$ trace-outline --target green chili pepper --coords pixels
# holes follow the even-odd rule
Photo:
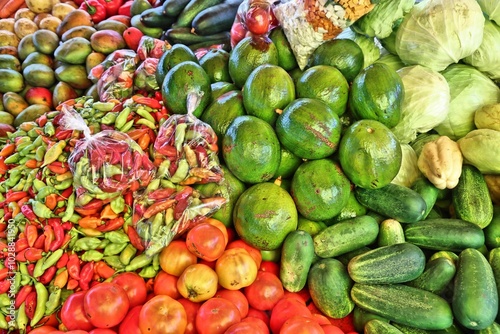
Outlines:
[[[60,306],[61,302],[62,289],[56,287],[49,295],[44,314],[46,316],[48,316],[54,313],[57,309]]]
[[[24,179],[20,179],[17,184],[15,184],[12,188],[11,186],[12,191],[22,191],[26,183],[26,180]]]
[[[137,249],[131,244],[127,244],[127,245],[122,251],[120,254],[119,258],[120,262],[124,265],[128,265],[137,252]]]
[[[117,255],[119,254],[127,247],[128,243],[109,243],[105,248],[103,252],[104,255],[106,256]]]
[[[38,201],[43,201],[48,195],[57,193],[58,191],[57,189],[51,186],[45,186],[36,192],[35,199]]]
[[[161,180],[159,179],[154,179],[150,181],[146,188],[146,193],[148,193],[158,189],[159,188],[161,184]]]
[[[0,313],[0,329],[9,329],[9,325],[4,314],[2,313]]]
[[[66,146],[66,142],[61,140],[48,149],[44,157],[44,160],[42,166],[44,166],[58,160],[59,156],[62,154],[63,150]]]
[[[9,306],[11,298],[9,297],[8,293],[4,293],[0,294],[0,307],[2,307]]]
[[[42,268],[45,261],[45,258],[41,258],[36,262],[33,273],[33,277],[36,278],[37,278],[43,275],[44,271]]]
[[[119,196],[111,201],[110,204],[111,208],[114,213],[118,214],[124,211],[125,207],[125,201],[123,197],[124,196]]]
[[[111,102],[109,102],[95,101],[94,103],[93,101],[92,107],[99,111],[109,112],[110,111],[115,107],[115,103]]]
[[[14,284],[14,288],[10,290],[8,291],[10,292],[14,292],[12,293],[17,294],[21,286],[21,279],[22,279],[21,275],[15,275]]]
[[[101,239],[100,239],[96,237],[82,237],[77,240],[72,248],[75,251],[87,250],[96,249],[101,245]]]
[[[86,191],[85,193],[75,198],[75,204],[79,206],[83,206],[89,203],[94,197],[88,193]],[[75,185],[76,187],[76,184]]]
[[[125,268],[125,271],[134,271],[140,268],[146,267],[146,266],[150,265],[152,261],[152,257],[146,255],[146,254],[143,253],[133,258],[130,262]]]
[[[42,270],[44,271],[50,267],[56,264],[59,259],[61,258],[64,253],[64,250],[62,249],[57,249],[50,255],[46,258],[42,266]]]
[[[164,188],[176,188],[176,185],[172,182],[171,181],[166,179],[162,179],[160,183],[161,187]]]
[[[168,177],[169,173],[169,168],[171,163],[170,160],[166,159],[165,160],[161,162],[157,170],[156,177],[161,179],[162,178]]]
[[[182,151],[182,146],[185,138],[185,134],[188,124],[186,123],[179,123],[181,124],[177,124],[175,129],[174,146],[175,146],[177,151],[180,152]]]
[[[124,125],[124,126],[118,129],[122,132],[126,132],[131,129],[134,124],[134,119],[131,120]]]
[[[25,156],[32,152],[33,151],[37,148],[33,143],[31,143],[21,148],[18,148],[17,150],[20,154],[21,156]]]
[[[24,135],[26,136],[18,137],[16,140],[16,148],[21,147],[21,146],[26,144],[27,143],[31,143],[32,141],[32,140],[28,135]]]
[[[23,302],[19,308],[18,312],[16,317],[17,329],[23,333],[26,331],[26,328],[29,322],[29,319],[26,314],[25,309],[25,302]]]
[[[103,260],[111,267],[116,270],[119,270],[124,268],[124,264],[122,264],[119,258],[119,256],[115,255],[113,256],[109,256],[103,257]]]
[[[111,242],[107,239],[102,239],[104,240],[101,240],[100,244],[95,248],[97,249],[105,249],[107,245],[108,246]]]
[[[87,251],[81,255],[81,259],[86,262],[96,261],[94,262],[96,262],[101,260],[104,256],[104,254],[96,250],[89,250]]]
[[[52,210],[51,210],[44,204],[38,201],[32,200],[31,203],[33,211],[39,218],[47,218],[47,219],[52,217]]]
[[[73,183],[73,178],[68,178],[60,182],[55,184],[54,187],[55,189],[60,190],[64,190],[70,187]]]
[[[36,325],[43,317],[45,313],[46,308],[46,304],[48,300],[48,293],[47,289],[44,284],[43,284],[39,282],[35,283],[35,290],[37,294],[37,303],[33,317],[31,320],[30,325],[32,327]]]
[[[144,278],[152,278],[156,276],[158,272],[158,270],[155,270],[153,266],[151,264],[150,266],[144,267],[139,273],[140,276]]]
[[[118,196],[120,196],[121,193],[118,190],[117,192],[107,193],[97,193],[93,196],[98,199],[105,200],[114,198]]]
[[[119,175],[123,174],[123,172],[122,168],[121,168],[116,165],[104,164],[102,168],[103,176],[104,177],[112,178],[114,175]]]
[[[75,201],[76,196],[74,192],[68,197],[66,204],[66,209],[63,216],[62,217],[62,222],[66,222],[69,221],[73,214],[74,213]]]
[[[69,248],[72,249],[73,249],[76,243],[79,239],[79,235],[80,233],[77,229],[73,228],[68,232],[71,237],[70,241],[68,245]]]
[[[110,125],[114,123],[115,123],[116,119],[118,115],[118,113],[114,112],[109,112],[102,118],[101,119],[101,123],[106,125]]]
[[[68,221],[73,223],[75,224],[79,223],[78,222],[81,218],[81,216],[76,213],[73,213],[69,219]]]
[[[40,136],[38,131],[42,130],[41,129],[40,127],[36,126],[34,127],[27,132],[27,135],[31,138],[33,139],[38,137],[39,136]]]
[[[156,121],[152,115],[144,108],[138,107],[135,111],[139,116],[143,117],[143,118],[151,123],[156,127],[155,123]],[[137,121],[136,124],[138,124]],[[146,125],[145,123],[144,125]]]
[[[44,133],[51,137],[54,135],[55,135],[55,128],[52,122],[49,121],[45,124],[44,129]]]
[[[81,184],[85,189],[94,194],[102,194],[104,193],[97,185],[93,184],[91,180],[87,177],[83,175],[79,180]]]
[[[159,254],[160,253],[153,255],[153,260],[152,265],[155,270],[158,271],[160,270],[160,263],[159,258],[160,260]]]
[[[9,176],[9,177],[4,183],[8,188],[12,188],[21,180],[22,176],[21,174],[16,174],[13,176]]]
[[[19,271],[21,275],[21,285],[24,286],[29,284],[31,280],[27,266],[27,263],[25,262],[18,262],[18,265]]]
[[[178,163],[178,166],[174,174],[170,179],[170,181],[174,183],[178,183],[185,179],[187,177],[190,168],[188,163],[186,159],[180,159]]]
[[[46,153],[46,147],[44,146],[39,146],[35,151],[35,159],[38,161],[43,161],[43,159]]]
[[[110,231],[105,233],[104,237],[108,240],[113,243],[128,243],[130,240],[127,234],[124,232],[120,230],[115,230],[117,231]]]
[[[122,126],[123,128],[127,122],[127,119],[131,111],[131,108],[129,107],[125,107],[122,111],[121,110],[115,120],[115,126],[116,128],[121,130]]]
[[[18,130],[12,133],[8,133],[8,138],[12,140],[18,137],[21,137],[27,135],[27,132],[23,130]]]
[[[164,217],[162,212],[158,212],[154,217],[151,224],[151,232],[152,236],[156,236],[159,233],[160,229],[163,225],[164,221]]]

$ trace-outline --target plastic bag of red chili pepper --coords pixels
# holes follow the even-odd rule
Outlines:
[[[155,154],[155,163],[158,168],[156,178],[165,179],[175,184],[183,185],[202,184],[212,182],[220,182],[223,178],[223,173],[218,158],[217,136],[211,126],[192,115],[189,110],[195,110],[200,100],[198,93],[193,93],[188,96],[188,113],[184,115],[176,114],[169,117],[160,127],[154,144]]]
[[[68,159],[68,163],[73,176],[74,187],[76,194],[76,202],[77,207],[83,207],[94,199],[109,201],[127,191],[146,187],[154,176],[156,169],[146,153],[141,149],[139,145],[126,134],[122,132],[111,130],[105,130],[92,135],[90,130],[81,116],[72,108],[64,106],[62,110],[63,114],[60,123],[64,128],[81,131],[84,136],[76,144]]]
[[[133,209],[133,220],[136,230],[144,245],[146,255],[152,256],[158,253],[174,239],[212,215],[226,203],[226,198],[222,197],[215,197],[205,198],[194,188],[190,186],[170,185],[169,187],[161,186],[161,180],[155,179],[150,184],[145,192],[135,199]]]

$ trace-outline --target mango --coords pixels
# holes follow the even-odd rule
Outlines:
[[[11,69],[16,71],[20,71],[21,69],[21,64],[17,57],[7,54],[0,54],[0,68],[3,69]]]
[[[87,73],[90,74],[91,69],[100,64],[106,59],[106,55],[105,55],[102,53],[96,52],[92,52],[92,53],[88,55],[86,60],[85,63]]]
[[[32,39],[33,34],[31,34],[26,36],[21,39],[18,46],[17,45],[18,56],[21,61],[24,61],[27,57],[29,55],[34,52],[38,52],[34,44],[33,37]]]
[[[94,51],[103,53],[107,55],[117,50],[126,48],[126,44],[124,39],[122,35],[116,31],[110,30],[101,30],[96,32],[91,36],[90,41],[91,46]]]
[[[0,111],[0,124],[4,124],[13,125],[14,123],[14,116],[9,113],[5,111]]]
[[[0,69],[0,93],[15,92],[19,92],[23,90],[25,84],[24,79],[22,74],[14,70],[8,69]]]
[[[44,114],[50,111],[51,110],[48,106],[39,104],[33,104],[28,107],[22,111],[19,115],[16,116],[12,124],[16,127],[25,122],[34,121],[39,117]]]
[[[4,106],[5,111],[9,112],[11,115],[16,116],[22,112],[23,110],[29,106],[29,104],[20,94],[13,92],[8,92],[4,94],[2,98],[2,102]]]
[[[77,37],[82,37],[88,40],[89,40],[93,33],[97,31],[94,27],[90,26],[78,26],[70,29],[65,32],[61,37],[61,41],[64,42],[72,38]]]
[[[64,42],[58,46],[54,52],[54,56],[56,60],[67,63],[72,64],[84,64],[88,55],[92,52],[91,42],[82,37],[74,37]]]
[[[54,86],[52,94],[52,102],[54,107],[58,106],[61,103],[70,99],[71,99],[75,98],[79,96],[78,94],[73,87],[71,87],[68,83],[61,81]]]
[[[57,28],[56,33],[61,36],[68,30],[74,27],[83,26],[94,26],[90,15],[86,10],[77,9],[67,14]]]
[[[32,64],[42,64],[52,68],[54,67],[54,61],[52,57],[46,54],[45,54],[38,52],[34,52],[27,56],[27,58],[22,62],[21,69],[23,70],[28,66]]]
[[[59,36],[54,32],[50,30],[46,29],[41,29],[33,33],[32,37],[34,45],[38,52],[49,55],[52,55],[58,46],[59,44]]]
[[[13,46],[4,46],[0,47],[0,54],[5,54],[12,55],[16,57],[18,57],[18,55],[17,48]]]
[[[45,87],[47,88],[52,86],[55,82],[55,75],[53,70],[49,66],[42,64],[31,64],[24,68],[23,73],[24,78],[26,83],[33,86]]]
[[[97,30],[112,30],[117,32],[121,35],[123,35],[123,33],[128,27],[129,26],[124,23],[116,20],[111,19],[107,19],[100,22],[95,26]]]
[[[92,83],[87,77],[87,73],[84,65],[62,64],[55,69],[55,75],[57,80],[65,82],[75,89],[86,89],[90,87]]]

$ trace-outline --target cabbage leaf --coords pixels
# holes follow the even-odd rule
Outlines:
[[[485,21],[483,38],[482,42],[478,49],[469,56],[463,59],[463,61],[475,67],[479,70],[483,72],[489,77],[494,80],[500,79],[500,26],[489,20]]]
[[[496,0],[477,0],[480,6],[483,11],[488,17],[491,20],[496,22],[496,24],[500,25],[500,1]]]

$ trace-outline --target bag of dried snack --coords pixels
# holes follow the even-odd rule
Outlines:
[[[281,25],[294,53],[298,64],[301,69],[305,68],[309,57],[317,47],[326,41],[334,38],[360,18],[372,10],[374,6],[374,0],[282,0],[281,2],[274,4],[273,11],[275,16]]]

